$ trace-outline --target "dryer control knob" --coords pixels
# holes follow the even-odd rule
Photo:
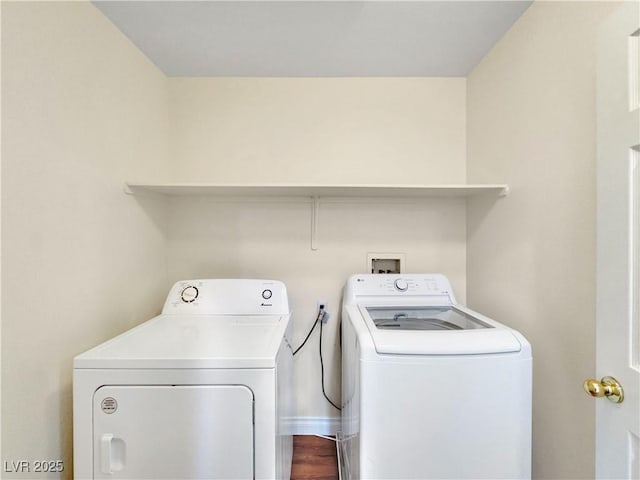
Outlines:
[[[183,302],[188,303],[195,301],[198,296],[198,290],[195,286],[191,285],[184,288],[181,293],[181,298]]]
[[[408,284],[406,280],[402,279],[397,279],[396,281],[395,279],[394,285],[396,289],[403,292],[407,290],[408,290]]]

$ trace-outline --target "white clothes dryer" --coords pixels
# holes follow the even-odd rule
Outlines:
[[[344,293],[342,320],[343,379],[342,392],[341,472],[345,479],[525,479],[531,476],[532,357],[530,345],[520,333],[486,317],[457,304],[447,277],[438,274],[382,275],[366,274],[349,277]]]
[[[282,282],[263,280],[183,280],[172,287],[161,314],[109,341],[75,357],[73,393],[74,413],[74,479],[173,479],[289,479],[292,459],[292,437],[283,427],[283,419],[293,416],[292,379],[291,318],[286,289]]]

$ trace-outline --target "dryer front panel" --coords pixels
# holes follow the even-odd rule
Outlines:
[[[251,389],[241,385],[143,385],[139,386],[104,386],[95,391],[93,401],[93,465],[94,479],[226,479],[254,479],[254,398]]]

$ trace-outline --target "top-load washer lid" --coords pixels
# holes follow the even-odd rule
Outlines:
[[[522,346],[514,331],[490,319],[459,305],[393,306],[359,305],[359,309],[372,337],[376,351],[381,354],[416,355],[455,355],[504,353],[521,351]]]
[[[493,328],[492,326],[466,313],[451,306],[429,306],[427,307],[365,307],[377,329],[402,330],[430,330],[434,331],[451,330],[465,330],[487,328]]]
[[[139,368],[162,368],[166,369],[189,368],[275,368],[278,351],[290,319],[290,315],[226,315],[172,315],[162,314],[76,357],[74,361],[74,368],[134,369]]]

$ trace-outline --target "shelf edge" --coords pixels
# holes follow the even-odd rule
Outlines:
[[[142,192],[151,192],[168,196],[216,196],[223,197],[238,196],[271,197],[275,196],[288,197],[396,197],[417,198],[445,196],[460,197],[466,197],[485,194],[491,194],[501,197],[509,195],[509,186],[505,184],[457,184],[435,185],[324,185],[302,184],[234,184],[178,183],[146,183],[124,182],[124,192],[132,196]]]

